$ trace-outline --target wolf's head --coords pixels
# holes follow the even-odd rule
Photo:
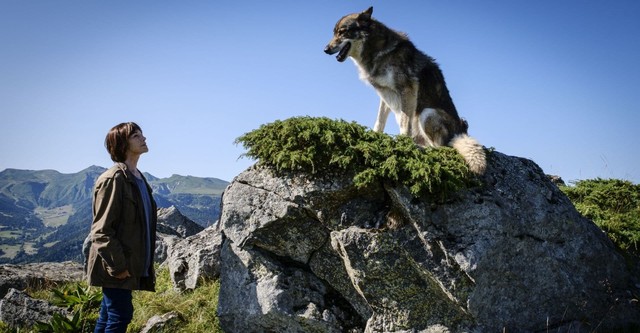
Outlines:
[[[337,53],[336,59],[341,63],[349,56],[357,58],[360,54],[364,43],[370,32],[370,28],[372,20],[371,17],[373,11],[373,7],[369,7],[368,9],[360,13],[355,13],[347,15],[341,18],[336,24],[333,31],[333,37],[323,51],[329,55]]]

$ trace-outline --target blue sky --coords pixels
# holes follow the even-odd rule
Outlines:
[[[488,148],[535,161],[546,173],[559,175],[567,181],[592,178],[623,178],[640,184],[640,161],[638,129],[640,119],[640,1],[322,1],[94,1],[0,0],[0,169],[53,169],[69,174],[93,165],[108,167],[112,164],[102,144],[110,127],[124,121],[136,121],[143,129],[151,151],[140,159],[139,168],[161,178],[176,174],[231,179],[254,162],[240,156],[245,150],[233,143],[238,136],[275,120],[304,115],[353,121],[373,127],[379,100],[373,89],[360,81],[352,61],[340,63],[323,52],[338,18],[374,6],[373,16],[394,29],[406,32],[417,47],[439,61],[458,111],[470,124],[469,132]],[[385,132],[396,135],[399,130],[391,115]]]

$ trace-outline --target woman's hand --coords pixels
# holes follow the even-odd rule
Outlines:
[[[126,271],[122,272],[115,276],[115,278],[120,279],[125,279],[131,276],[128,270],[124,270]]]

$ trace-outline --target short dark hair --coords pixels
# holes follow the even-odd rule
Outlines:
[[[139,125],[133,122],[127,122],[125,123],[121,123],[113,127],[107,134],[105,140],[105,146],[113,162],[124,162],[126,159],[126,154],[128,147],[128,139],[135,131],[142,131]]]

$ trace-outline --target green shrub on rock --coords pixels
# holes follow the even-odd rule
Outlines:
[[[591,220],[604,230],[613,242],[622,249],[636,255],[640,255],[640,185],[635,185],[629,181],[614,179],[598,179],[582,180],[577,182],[572,186],[565,186],[561,187],[580,213]]]
[[[283,121],[279,120],[265,125],[236,139],[236,144],[240,143],[248,150],[244,155],[255,159],[261,164],[270,166],[280,171],[306,172],[312,174],[335,171],[350,171],[355,173],[354,182],[357,186],[365,186],[376,181],[383,181],[406,185],[414,196],[430,195],[442,198],[461,189],[474,184],[473,178],[464,160],[454,149],[446,147],[431,149],[424,149],[415,145],[411,138],[404,136],[393,137],[385,134],[372,131],[357,123],[325,118],[295,117]]]

